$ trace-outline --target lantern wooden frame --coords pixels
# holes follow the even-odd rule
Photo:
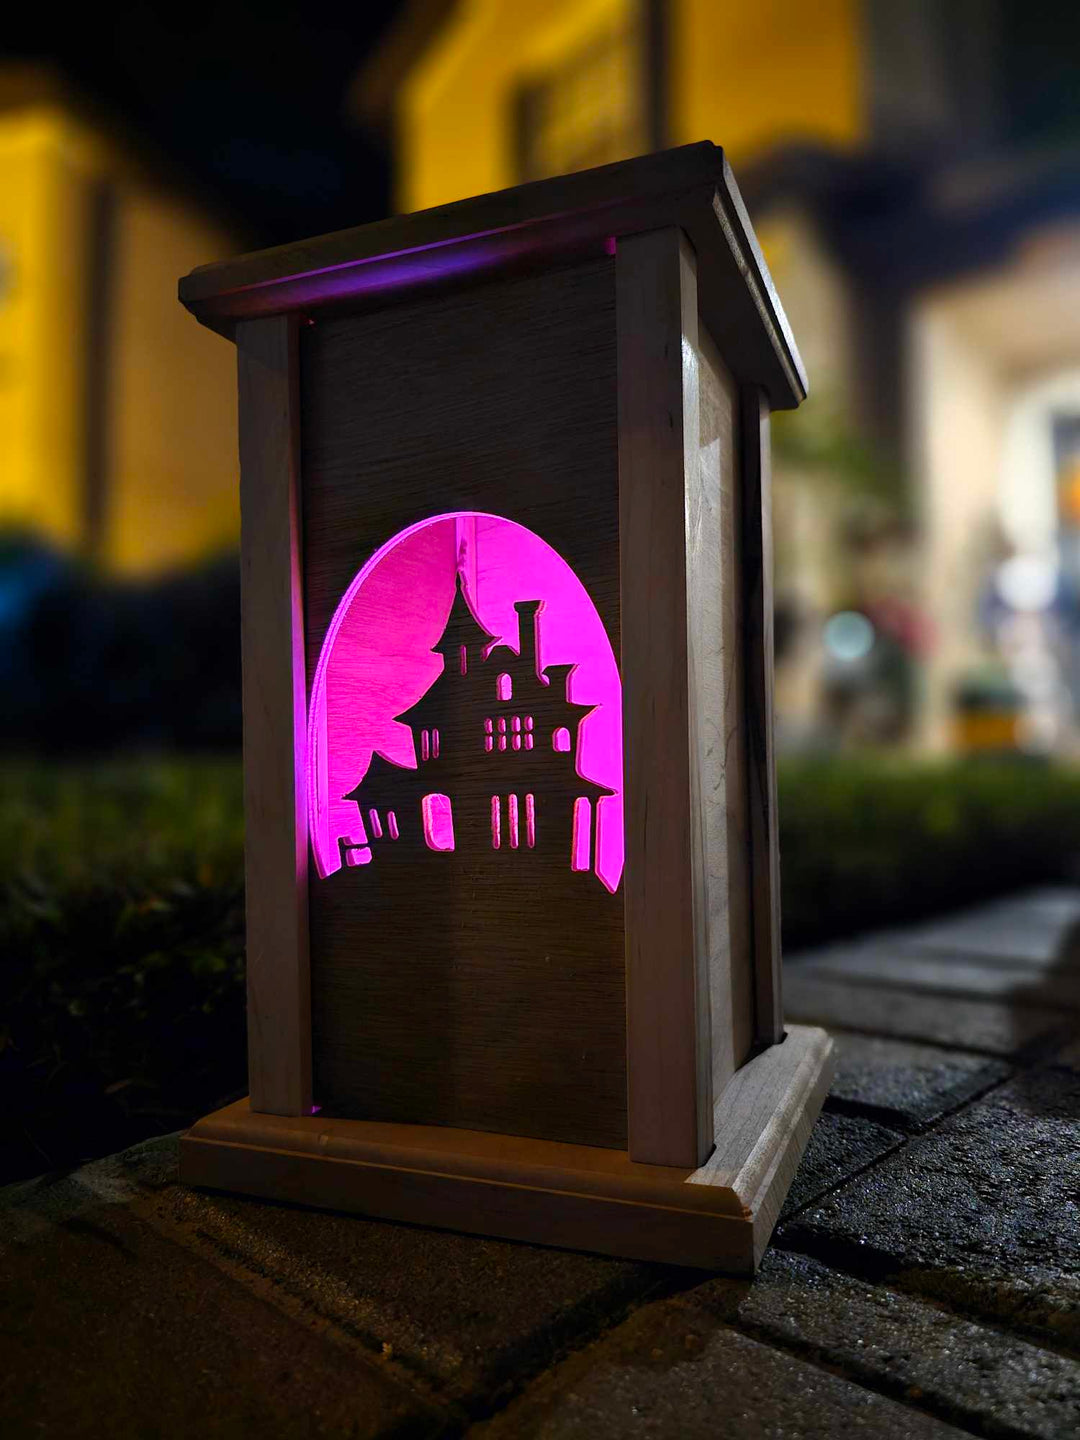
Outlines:
[[[779,888],[772,726],[772,639],[769,411],[796,406],[806,394],[801,362],[723,152],[704,143],[206,267],[181,281],[180,298],[199,320],[235,340],[239,354],[250,1097],[200,1121],[181,1141],[185,1182],[391,1218],[650,1259],[749,1272],[759,1260],[830,1080],[832,1043],[821,1030],[783,1026],[780,993]],[[313,1092],[305,753],[307,688],[300,460],[300,326],[511,277],[603,258],[614,268],[626,846],[624,879],[628,1144],[625,1150],[436,1125],[333,1118],[318,1113]],[[698,454],[702,405],[716,409],[713,469]]]

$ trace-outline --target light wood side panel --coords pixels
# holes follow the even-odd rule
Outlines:
[[[299,496],[299,408],[297,319],[291,316],[245,321],[237,326],[241,484],[241,533],[248,1024],[251,1107],[256,1111],[297,1117],[311,1112],[311,1039],[308,943],[307,844],[304,756],[306,721]]]
[[[741,389],[744,522],[746,681],[752,916],[755,985],[755,1030],[757,1043],[770,1044],[782,1040],[784,1032],[781,986],[781,929],[778,818],[774,744],[774,676],[773,557],[769,417],[769,406],[763,391],[754,386]]]
[[[742,576],[742,496],[737,444],[738,388],[707,328],[699,326],[700,426],[698,482],[688,499],[690,658],[691,716],[697,821],[704,872],[700,881],[704,900],[709,981],[714,1095],[719,1093],[753,1045],[753,944],[750,929],[749,852]]]
[[[707,665],[705,627],[691,631],[688,609],[699,560],[687,531],[689,501],[697,514],[699,416],[695,255],[681,230],[672,227],[619,242],[616,260],[620,542],[626,830],[625,888],[629,1155],[636,1161],[696,1167],[712,1146],[712,1069],[710,1051],[702,796],[692,684]]]

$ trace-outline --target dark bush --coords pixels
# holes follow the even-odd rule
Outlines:
[[[899,925],[1029,884],[1077,879],[1080,850],[1080,771],[1023,760],[939,762],[848,756],[829,761],[788,761],[780,766],[780,825],[784,944],[788,950],[860,931]]]

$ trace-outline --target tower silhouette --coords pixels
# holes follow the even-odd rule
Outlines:
[[[366,847],[342,840],[342,858],[349,866],[398,853],[439,863],[488,857],[495,866],[561,858],[567,867],[584,872],[594,867],[597,800],[614,792],[579,775],[575,763],[580,722],[595,707],[574,703],[567,697],[575,665],[550,665],[539,672],[537,626],[543,602],[529,600],[516,602],[520,649],[516,652],[485,631],[471,609],[459,569],[447,624],[431,652],[443,656],[442,672],[416,702],[395,719],[412,729],[416,767],[398,766],[376,751],[360,784],[345,797],[359,804],[368,841]]]

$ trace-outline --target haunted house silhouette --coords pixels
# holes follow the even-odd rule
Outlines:
[[[341,839],[342,862],[351,866],[368,864],[376,853],[467,859],[472,866],[483,860],[501,869],[514,855],[519,863],[561,860],[571,870],[587,872],[595,865],[597,800],[614,792],[579,776],[575,764],[579,724],[595,706],[573,704],[566,693],[574,665],[548,665],[542,675],[537,668],[537,620],[541,601],[517,601],[520,654],[499,643],[481,627],[469,606],[459,570],[454,600],[443,634],[431,651],[443,657],[443,671],[416,703],[396,719],[412,729],[417,767],[398,767],[376,751],[360,784],[344,798],[358,802],[368,843]]]

